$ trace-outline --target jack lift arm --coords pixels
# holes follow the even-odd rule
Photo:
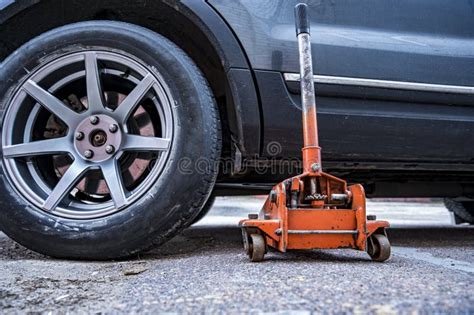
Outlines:
[[[310,28],[307,5],[302,3],[295,6],[296,29],[299,49],[304,145],[302,150],[303,170],[302,174],[286,180],[273,187],[263,207],[258,215],[249,215],[249,219],[243,220],[239,224],[242,230],[244,247],[253,262],[263,261],[268,246],[282,252],[293,249],[316,249],[349,248],[366,251],[373,260],[381,262],[387,260],[390,256],[391,249],[385,230],[390,224],[386,221],[376,221],[374,216],[366,216],[366,200],[363,186],[356,184],[348,187],[346,181],[322,172],[320,146],[319,148],[315,95],[311,49]]]

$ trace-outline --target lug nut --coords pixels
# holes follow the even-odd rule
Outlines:
[[[115,124],[111,124],[109,127],[109,131],[112,133],[113,133],[117,132],[118,128],[119,127]]]
[[[99,117],[95,116],[91,116],[90,119],[91,124],[96,125],[99,121]]]
[[[84,156],[88,159],[92,158],[94,154],[93,151],[89,150],[87,150],[84,152]]]
[[[110,145],[107,145],[105,149],[106,153],[111,154],[115,152],[115,150],[114,146]]]
[[[82,140],[84,137],[84,133],[82,132],[76,132],[75,137],[76,140]]]

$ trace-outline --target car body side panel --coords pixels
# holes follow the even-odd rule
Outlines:
[[[466,0],[445,1],[441,0],[362,0],[358,1],[344,0],[311,0],[303,2],[308,3],[311,22],[313,45],[312,49],[315,62],[315,74],[431,83],[461,85],[474,85],[474,71],[466,71],[468,65],[474,66],[474,5],[472,1]],[[241,41],[254,69],[287,72],[298,72],[297,44],[295,35],[293,7],[301,0],[209,0],[231,26]]]
[[[474,106],[458,106],[454,112],[449,105],[419,103],[408,101],[388,101],[375,98],[362,100],[344,96],[317,96],[320,137],[320,144],[322,148],[323,161],[347,161],[363,163],[358,166],[375,167],[369,162],[388,161],[395,163],[406,162],[405,166],[413,167],[424,162],[434,162],[446,164],[457,163],[474,163]],[[265,133],[271,135],[271,140],[266,137],[265,148],[271,146],[272,141],[281,144],[281,157],[290,157],[299,156],[302,143],[300,97],[287,91],[282,75],[278,72],[256,70],[256,75],[261,95],[264,100]],[[264,154],[272,157],[272,151],[264,149]],[[474,170],[473,164],[464,168]],[[327,89],[324,85],[319,89]]]
[[[368,0],[354,1],[308,0],[312,28],[314,73],[320,75],[474,87],[474,3],[467,0],[447,1],[435,0]],[[342,85],[334,84],[317,84],[320,133],[325,161],[362,161],[367,168],[373,168],[377,160],[395,164],[404,161],[423,163],[464,163],[466,168],[474,171],[474,94],[409,91],[394,89]],[[282,144],[281,157],[299,156],[302,143],[298,88],[283,80],[282,73],[295,73],[299,72],[293,9],[298,0],[209,0],[234,30],[245,49],[257,78],[262,103],[264,122],[263,152],[268,144],[276,141]]]

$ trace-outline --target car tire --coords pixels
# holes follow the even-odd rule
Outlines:
[[[124,258],[163,243],[178,233],[192,222],[212,191],[217,175],[217,161],[220,157],[221,139],[220,121],[217,106],[207,82],[198,68],[186,53],[168,39],[147,29],[126,23],[106,21],[92,21],[73,24],[58,28],[34,38],[10,55],[0,66],[0,108],[2,112],[2,153],[0,189],[3,193],[0,199],[0,229],[14,240],[28,248],[46,255],[62,258],[99,260]],[[72,161],[64,173],[60,173],[54,156],[22,156],[20,145],[30,145],[23,136],[22,128],[44,128],[55,115],[68,128],[56,128],[66,136],[57,139],[63,143],[68,141],[67,154]],[[62,101],[61,95],[75,88],[79,92],[68,105],[58,111],[58,102],[51,102],[50,94]],[[137,180],[133,174],[125,178],[130,166],[146,156],[148,165],[139,170]],[[87,124],[97,122],[98,117],[101,123],[116,119],[120,128],[96,129]],[[45,140],[46,130],[35,135],[36,129],[30,139],[34,143],[37,137],[54,147],[55,135]],[[139,127],[139,108],[148,114],[145,127]],[[81,144],[101,151],[93,155],[81,150]],[[71,133],[81,127],[89,133],[86,141],[80,132]],[[151,134],[152,140],[143,138],[144,128]],[[197,160],[205,162],[206,167],[201,163],[198,171],[194,166]],[[86,187],[89,181],[94,182],[96,189]],[[29,112],[37,110],[36,118],[31,118]],[[103,143],[118,142],[118,148]],[[94,98],[103,102],[101,106],[94,103]],[[99,93],[93,94],[94,86],[98,86]],[[48,150],[44,146],[34,150]],[[76,125],[73,124],[91,114]]]
[[[211,195],[204,206],[201,211],[196,218],[192,221],[191,225],[192,225],[202,220],[209,212],[212,208],[215,202],[216,198],[214,195]]]
[[[470,224],[474,224],[474,202],[459,202],[448,198],[444,199],[444,203],[446,207],[449,211],[453,212],[455,223],[458,224],[466,223]]]

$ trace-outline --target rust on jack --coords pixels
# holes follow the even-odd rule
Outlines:
[[[372,217],[366,215],[366,199],[363,187],[357,183],[348,187],[346,181],[322,172],[321,151],[319,145],[311,49],[310,30],[306,4],[299,4],[295,7],[296,29],[299,48],[304,145],[302,152],[303,170],[302,174],[286,180],[273,187],[260,213],[240,222],[243,236],[244,247],[252,261],[263,261],[268,246],[282,252],[292,249],[317,249],[348,248],[366,251],[374,261],[386,261],[390,256],[390,245],[385,230],[390,224],[386,221],[377,221]]]

